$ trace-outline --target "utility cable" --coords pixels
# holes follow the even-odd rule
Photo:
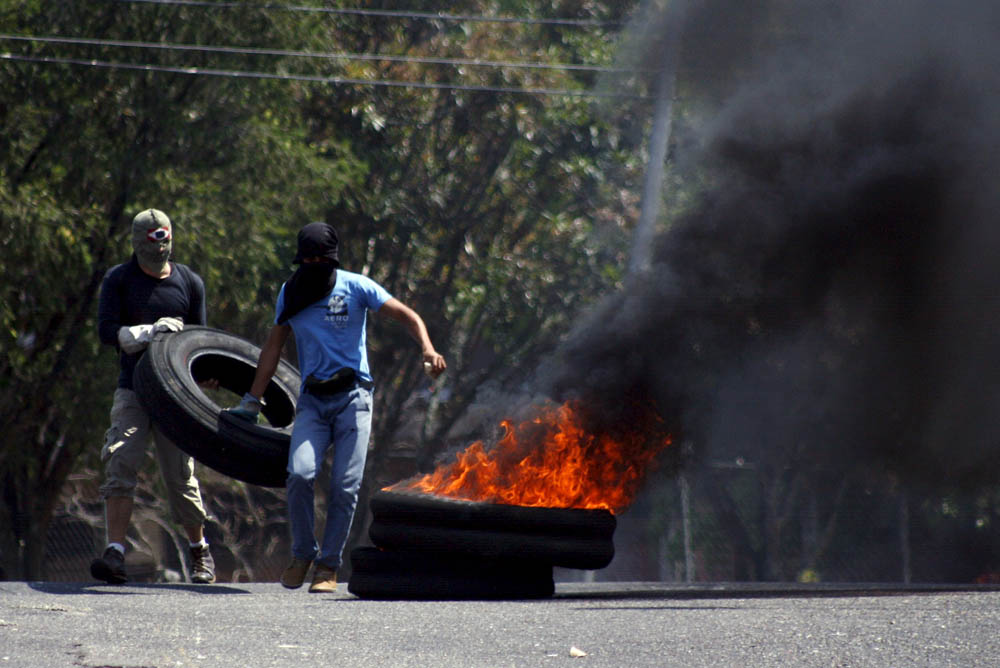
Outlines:
[[[476,22],[557,25],[581,27],[620,27],[623,23],[586,19],[511,17],[503,17],[476,15],[461,15],[427,12],[318,7],[264,3],[255,4],[243,2],[214,2],[203,0],[116,0],[123,3],[188,6],[218,9],[243,9],[318,13],[341,15],[369,16],[387,18],[460,22]]]
[[[650,99],[643,95],[584,89],[579,90],[536,88],[502,87],[480,85],[416,82],[326,76],[320,75],[288,74],[192,67],[169,66],[103,61],[91,59],[36,56],[0,52],[0,61],[11,61],[71,65],[109,69],[172,73],[184,75],[273,80],[290,80],[338,85],[356,85],[407,88],[521,94],[564,97],[624,98],[635,99]]]
[[[644,70],[629,69],[585,64],[493,61],[470,58],[440,58],[359,53],[337,53],[245,47],[179,44],[54,36],[32,36],[0,34],[0,40],[109,47],[157,49],[171,51],[312,58],[335,60],[376,61],[444,65],[456,67],[465,66],[518,69],[558,70],[609,73],[630,73]]]

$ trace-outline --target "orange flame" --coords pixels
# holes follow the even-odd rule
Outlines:
[[[618,436],[589,434],[581,425],[581,414],[572,402],[563,405],[542,407],[534,418],[515,426],[509,419],[502,422],[506,433],[495,446],[488,449],[481,440],[473,443],[450,464],[441,465],[432,473],[400,482],[385,489],[415,491],[461,499],[522,506],[622,510],[631,503],[656,455],[671,443],[670,436],[662,435],[650,440],[649,434],[635,430]]]

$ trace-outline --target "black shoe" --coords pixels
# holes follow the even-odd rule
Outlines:
[[[109,546],[104,552],[102,556],[92,561],[90,569],[93,577],[111,584],[122,584],[127,582],[128,578],[126,573],[124,555],[115,548]]]
[[[192,583],[209,584],[215,582],[215,564],[208,545],[198,547],[191,547],[191,579]]]

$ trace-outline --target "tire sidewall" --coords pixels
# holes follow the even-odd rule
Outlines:
[[[241,379],[219,378],[220,384],[236,392],[234,383],[248,386],[261,351],[252,343],[223,331],[207,327],[189,326],[179,332],[157,334],[136,367],[135,390],[160,430],[183,451],[210,467],[237,479],[265,486],[283,487],[294,408],[298,398],[299,376],[295,368],[281,360],[266,395],[275,405],[274,411],[286,425],[276,427],[254,424],[222,413],[221,408],[201,390],[191,370],[201,362],[240,372]]]

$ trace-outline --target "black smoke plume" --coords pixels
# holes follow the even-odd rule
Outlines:
[[[697,141],[697,156],[675,147],[672,159],[704,184],[696,201],[657,238],[651,270],[634,276],[575,327],[560,352],[547,392],[555,398],[583,397],[596,428],[614,429],[640,405],[651,401],[677,439],[690,442],[700,456],[738,455],[752,458],[779,446],[817,469],[858,462],[929,482],[953,485],[996,480],[1000,456],[1000,19],[994,3],[867,0],[858,3],[774,2],[755,44],[768,47],[744,58],[754,64]],[[688,31],[681,49],[685,63],[719,60],[732,71],[735,55],[709,39],[692,40]],[[702,37],[711,33],[713,17],[725,21],[726,2],[692,12],[692,30]]]

